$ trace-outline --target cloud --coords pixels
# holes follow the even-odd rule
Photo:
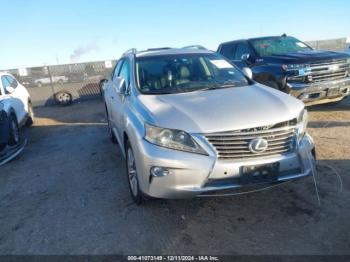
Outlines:
[[[97,42],[98,41],[94,41],[89,43],[84,46],[78,46],[73,52],[70,56],[70,62],[72,63],[79,62],[81,57],[82,56],[89,53],[98,51],[99,49]]]

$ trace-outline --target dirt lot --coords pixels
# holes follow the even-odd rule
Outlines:
[[[21,156],[14,161],[0,168],[0,254],[157,254],[161,253],[184,254],[350,254],[350,99],[335,106],[316,107],[311,110],[309,130],[316,141],[319,173],[317,177],[322,205],[318,205],[311,177],[267,191],[248,195],[220,198],[167,201],[163,200],[153,201],[142,207],[137,207],[131,200],[127,187],[124,161],[118,148],[108,141],[103,106],[100,101],[90,101],[64,108],[54,107],[36,109],[36,125],[28,130],[29,143]],[[343,191],[339,179],[332,167],[342,179]]]

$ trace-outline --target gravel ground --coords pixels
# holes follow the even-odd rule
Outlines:
[[[321,200],[321,207],[317,202],[312,176],[268,191],[246,195],[221,198],[183,200],[157,200],[140,207],[133,204],[128,192],[124,161],[118,148],[108,141],[103,104],[99,101],[90,101],[68,107],[49,107],[36,109],[36,124],[28,130],[29,143],[21,156],[14,161],[0,168],[0,254],[185,254],[350,254],[350,139],[350,99],[337,105],[310,108],[310,132],[316,141],[318,160],[318,182]]]

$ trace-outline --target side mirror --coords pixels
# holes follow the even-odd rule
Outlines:
[[[5,91],[10,94],[14,92],[16,90],[11,86],[7,86],[6,88],[5,86]]]
[[[248,53],[246,53],[241,56],[241,60],[249,64],[251,64],[255,62],[255,61],[254,57],[250,54]]]
[[[252,80],[253,78],[253,73],[251,69],[247,67],[244,67],[242,70],[243,74],[247,77]]]

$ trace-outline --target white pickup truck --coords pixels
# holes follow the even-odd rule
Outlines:
[[[42,87],[44,85],[50,84],[52,78],[52,83],[56,83],[61,84],[66,83],[68,82],[68,78],[65,76],[52,76],[51,78],[49,77],[36,79],[34,82],[38,87]]]

